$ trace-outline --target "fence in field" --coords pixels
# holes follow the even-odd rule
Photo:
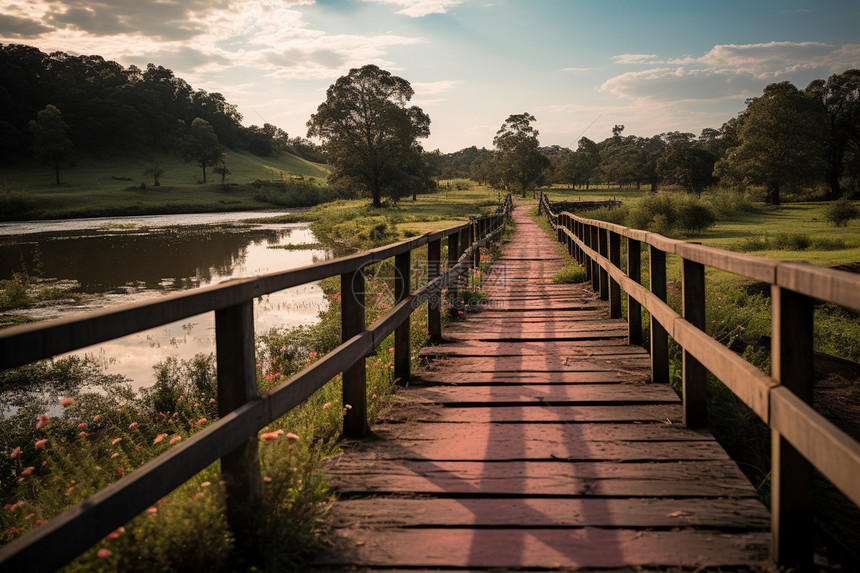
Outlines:
[[[219,421],[31,532],[0,548],[0,569],[7,571],[44,571],[59,568],[218,459],[227,485],[227,520],[236,535],[241,538],[247,505],[259,497],[260,479],[257,458],[257,432],[298,405],[342,371],[343,375],[343,403],[351,406],[344,416],[344,435],[358,438],[367,432],[365,357],[394,332],[394,377],[408,377],[410,368],[410,314],[428,302],[429,334],[435,341],[441,338],[441,293],[444,288],[454,297],[462,274],[479,263],[480,245],[500,238],[512,206],[510,195],[495,213],[456,226],[357,254],[296,269],[229,281],[218,285],[78,316],[8,329],[0,332],[0,371],[208,312],[215,311]],[[263,396],[257,394],[253,316],[253,300],[259,296],[338,275],[341,279],[342,345]],[[363,267],[394,257],[396,306],[369,327],[365,322]],[[411,252],[426,244],[428,249],[427,284],[411,293]],[[447,239],[448,259],[444,273],[441,258],[442,239]]]
[[[658,234],[577,216],[557,209],[543,194],[539,207],[558,234],[557,238],[585,269],[594,290],[609,302],[611,317],[621,318],[621,290],[627,294],[629,343],[642,344],[642,309],[650,313],[650,349],[652,381],[669,382],[669,336],[683,351],[683,413],[686,426],[697,428],[707,426],[705,393],[706,375],[709,370],[770,427],[772,434],[772,548],[772,557],[778,565],[809,567],[812,562],[812,507],[813,469],[817,469],[854,503],[860,506],[860,444],[813,409],[813,334],[814,302],[818,300],[860,311],[860,275],[804,263],[773,260],[670,239]],[[772,376],[767,375],[705,333],[705,267],[719,269],[771,285],[772,321]],[[667,305],[666,254],[679,256],[682,264],[682,316]],[[650,290],[641,285],[641,251],[646,244],[649,254]],[[626,239],[626,273],[622,270],[621,239]]]

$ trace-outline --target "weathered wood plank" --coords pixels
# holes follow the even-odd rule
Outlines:
[[[385,418],[392,421],[425,422],[456,422],[541,423],[567,422],[572,423],[597,422],[632,422],[636,421],[680,423],[681,417],[680,403],[670,404],[576,406],[560,405],[548,405],[540,403],[520,405],[459,407],[443,404],[439,408],[435,402],[423,402],[417,400],[410,400],[409,404],[398,403]]]
[[[317,564],[399,567],[438,567],[527,568],[665,566],[726,567],[743,567],[747,570],[765,570],[769,540],[768,534],[759,532],[732,534],[696,530],[660,531],[591,528],[577,529],[385,529],[383,534],[377,529],[336,529],[334,536],[336,549],[322,556]]]
[[[539,403],[552,404],[559,403],[576,404],[616,402],[651,403],[656,402],[673,403],[678,401],[678,397],[671,388],[665,385],[647,384],[590,385],[589,384],[563,386],[559,385],[509,385],[488,387],[484,386],[436,386],[429,388],[415,388],[414,393],[415,397],[433,400],[439,403],[455,403],[459,404],[472,403],[486,404],[505,403]]]
[[[583,384],[606,383],[612,384],[646,382],[646,377],[642,374],[606,371],[554,372],[486,372],[465,371],[457,369],[445,368],[436,370],[423,372],[420,377],[414,380],[418,383],[435,383],[465,385],[532,384]]]

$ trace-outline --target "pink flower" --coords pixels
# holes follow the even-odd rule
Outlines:
[[[16,457],[20,454],[21,454],[22,451],[20,446],[18,446],[10,453],[10,457],[14,459]]]
[[[418,321],[412,321],[411,324],[413,326],[417,325],[418,323]]]
[[[291,432],[286,433],[286,435],[287,439],[292,439],[298,441],[300,440],[299,436]]]
[[[101,415],[97,415],[93,417],[93,422],[95,422],[99,420],[102,416]]]
[[[70,405],[74,402],[74,398],[68,397],[61,400],[60,400],[59,404],[62,406],[66,406]]]
[[[309,358],[315,358],[317,356],[317,352],[313,351],[312,351],[310,352],[309,353]]]
[[[215,403],[215,398],[210,398],[209,401],[209,403]]]
[[[88,424],[86,423],[81,423],[79,424],[78,424],[77,428],[87,428],[88,426]]]
[[[46,414],[41,414],[38,418],[38,423],[37,421],[36,429],[40,429],[47,425],[49,423],[50,419]]]
[[[44,521],[40,519],[39,519],[35,521],[35,525],[38,526],[40,526],[44,524]]]
[[[48,441],[47,437],[46,439],[39,440],[35,442],[35,449],[38,449],[45,446]]]
[[[115,452],[110,457],[110,459],[114,459],[120,456],[120,454]]]
[[[331,404],[332,403],[328,402],[323,405],[323,409],[329,409],[331,406]]]
[[[265,441],[270,441],[278,438],[279,434],[276,432],[268,432],[260,434],[260,439],[261,439]]]
[[[206,422],[207,422],[207,418],[200,418],[197,422],[198,425],[202,424]]]
[[[163,441],[166,436],[167,438],[168,434],[164,433],[160,434],[159,433],[153,441],[153,444],[157,444]]]
[[[130,429],[132,429],[138,426],[138,422],[133,422],[127,427]]]
[[[69,495],[74,491],[75,487],[76,486],[71,486],[66,490],[65,495]]]
[[[112,556],[112,551],[106,548],[102,548],[97,551],[97,556],[102,559],[106,559]]]
[[[378,397],[377,394],[373,393],[375,394],[372,394],[372,399],[376,399]]]
[[[111,442],[113,446],[114,445],[118,444],[124,438],[120,437],[118,438],[116,438]]]
[[[154,514],[158,511],[156,507],[151,507],[146,510],[148,512],[146,513]]]
[[[263,479],[264,482],[271,482],[272,480],[272,478],[268,476],[264,476]]]
[[[209,487],[211,484],[211,482],[207,481],[200,483],[201,487]]]
[[[183,438],[182,437],[178,435],[174,435],[169,441],[170,446],[171,445],[178,441],[179,441]]]
[[[394,351],[394,348],[389,348],[388,352],[391,353],[395,352]]]
[[[94,466],[94,469],[97,471],[101,471],[102,467],[97,465],[98,466]]]
[[[203,492],[196,492],[192,497],[194,500],[199,499],[205,495]]]
[[[32,519],[30,518],[34,517],[35,513],[30,513],[23,519],[27,520]]]
[[[81,437],[87,437],[89,435],[86,431],[82,431],[77,434]]]

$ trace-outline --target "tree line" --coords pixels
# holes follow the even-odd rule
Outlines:
[[[802,91],[786,81],[765,86],[761,96],[747,100],[747,108],[718,128],[704,128],[700,135],[684,132],[669,132],[647,137],[624,135],[624,125],[615,125],[610,136],[599,143],[582,136],[575,150],[559,146],[539,147],[534,115],[526,113],[511,115],[501,127],[493,141],[494,149],[470,147],[451,154],[429,153],[426,157],[443,178],[468,177],[481,183],[524,193],[546,183],[587,187],[592,184],[644,186],[655,192],[661,184],[677,185],[694,194],[718,182],[738,187],[757,185],[765,189],[767,203],[779,204],[782,190],[814,185],[824,186],[826,199],[835,199],[860,188],[860,70],[851,69],[823,80],[815,80]]]
[[[116,62],[92,55],[73,56],[62,52],[45,53],[34,47],[16,44],[0,45],[0,161],[13,162],[37,154],[38,136],[29,128],[40,112],[52,107],[48,114],[59,112],[66,129],[66,140],[73,150],[85,152],[132,152],[154,154],[179,154],[185,149],[194,121],[198,118],[210,125],[220,145],[230,149],[241,149],[263,156],[281,152],[291,152],[313,161],[326,161],[317,146],[301,138],[290,138],[286,132],[271,124],[243,126],[241,113],[219,93],[195,89],[171,70],[151,63],[144,70],[134,66],[124,67]]]

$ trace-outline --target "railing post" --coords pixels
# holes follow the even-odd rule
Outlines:
[[[253,319],[253,301],[248,301],[215,311],[216,351],[219,416],[223,418],[239,407],[257,397],[254,324]],[[221,473],[226,485],[226,514],[228,523],[240,546],[249,547],[255,543],[249,536],[253,529],[253,509],[260,501],[260,472],[258,462],[258,437],[254,435],[241,445],[228,453],[221,458]]]
[[[689,428],[707,428],[706,381],[707,372],[703,365],[688,352],[684,350],[683,357],[683,416],[684,424]],[[705,302],[705,273],[703,264],[683,259],[682,264],[682,299],[683,315],[685,319],[698,329],[705,331],[706,327]]]
[[[454,268],[457,264],[459,256],[459,232],[448,235],[448,271]],[[452,281],[450,276],[447,292],[450,308],[450,314],[457,317],[457,309],[456,305],[459,294],[459,277],[454,277]]]
[[[596,259],[592,258],[590,262],[591,272],[592,289],[595,293],[599,293],[600,287],[600,274],[599,272],[600,268]],[[594,251],[599,253],[598,233],[599,229],[593,225],[589,225],[588,229],[590,236],[590,248]]]
[[[627,299],[628,319],[628,344],[642,346],[642,323],[641,304],[634,298],[628,294]],[[627,270],[627,276],[637,283],[641,283],[641,245],[640,241],[628,238],[627,241],[627,255],[628,259]]]
[[[605,301],[609,299],[608,271],[599,266],[599,285],[600,299]],[[598,233],[598,251],[604,258],[608,258],[607,230],[597,227]]]
[[[432,342],[437,342],[441,341],[441,306],[442,293],[440,289],[439,293],[430,296],[428,303],[428,333]],[[441,238],[428,243],[428,282],[432,281],[440,276],[441,266]]]
[[[772,429],[772,456],[771,505],[772,557],[779,566],[804,571],[811,569],[813,553],[813,523],[812,518],[813,466],[776,431]],[[814,311],[812,299],[804,295],[773,285],[771,297],[772,311],[772,376],[806,403],[813,404],[813,333]]]
[[[368,431],[366,397],[366,369],[364,360],[359,360],[355,365],[343,371],[343,384],[342,393],[344,407],[349,406],[346,410],[343,423],[343,431],[345,436],[352,438],[364,437]],[[365,278],[361,268],[352,272],[348,272],[341,275],[342,342],[345,342],[365,330]]]
[[[651,314],[650,319],[651,370],[652,383],[669,383],[668,333]],[[650,245],[649,254],[650,291],[665,303],[667,294],[666,287],[666,253]]]
[[[610,318],[621,318],[621,300],[620,287],[619,283],[610,277],[609,288]],[[616,267],[620,269],[621,265],[620,248],[620,234],[608,230],[609,250],[609,258],[611,263]]]
[[[395,378],[406,382],[410,377],[411,348],[410,325],[411,317],[407,317],[394,331],[394,374]],[[395,256],[395,276],[394,287],[396,304],[400,303],[411,294],[411,250]]]
[[[476,220],[473,226],[473,239],[472,243],[475,247],[473,254],[473,267],[476,269],[480,269],[480,247],[477,243],[482,240],[483,236],[480,232],[480,221]]]

